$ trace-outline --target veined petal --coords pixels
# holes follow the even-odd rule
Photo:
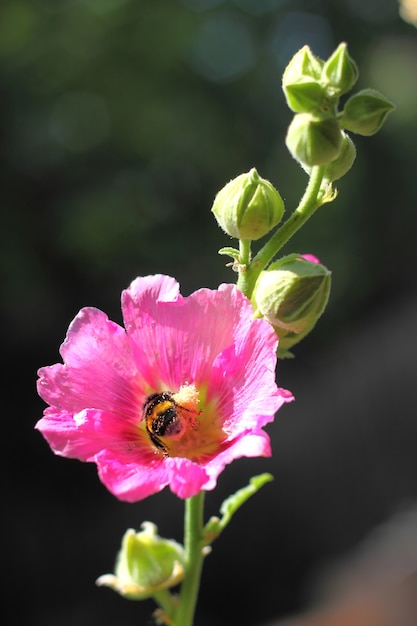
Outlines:
[[[176,296],[170,301],[152,300],[149,294],[156,288],[148,281],[138,278],[122,295],[122,307],[127,332],[132,342],[132,349],[142,376],[153,389],[161,387],[176,389],[185,382],[199,384],[205,383],[209,376],[213,361],[219,353],[233,342],[234,334],[239,325],[242,316],[244,327],[253,311],[249,302],[233,285],[221,285],[217,291],[202,288],[185,298],[180,295]],[[161,279],[155,276],[155,282]]]
[[[271,456],[270,438],[266,432],[262,431],[257,432],[248,432],[241,435],[207,464],[207,470],[211,478],[205,489],[211,489],[215,487],[218,477],[227,464],[238,458],[245,457],[257,457],[262,456],[267,457]]]
[[[122,501],[133,502],[139,501],[147,497],[164,489],[169,483],[169,477],[166,465],[163,459],[152,451],[150,453],[153,457],[145,453],[142,458],[131,458],[130,460],[124,455],[117,456],[113,453],[106,451],[102,451],[96,458],[98,469],[100,479],[110,492]]]
[[[118,456],[129,454],[129,462],[133,452],[138,456],[138,450],[142,447],[147,451],[149,447],[147,437],[143,430],[139,431],[134,423],[122,419],[118,414],[95,409],[84,409],[77,413],[67,413],[52,407],[45,409],[44,415],[35,426],[42,434],[48,442],[55,454],[71,458],[77,458],[84,461],[96,461],[96,455],[105,450],[114,450]]]
[[[103,445],[101,438],[96,436],[97,431],[94,418],[91,420],[86,419],[86,424],[81,424],[77,419],[77,415],[65,412],[60,409],[50,407],[45,410],[43,418],[37,422],[35,428],[39,430],[47,441],[55,454],[71,458],[77,458],[81,460],[88,461],[92,460]],[[87,414],[89,410],[84,410],[78,415]],[[84,422],[84,416],[80,419]]]
[[[66,338],[60,350],[65,363],[39,369],[38,393],[47,402],[53,406],[69,411],[78,412],[85,408],[94,408],[112,411],[125,416],[136,417],[145,397],[140,395],[140,382],[130,348],[129,342],[124,329],[108,319],[104,313],[94,308],[83,308],[69,326]]]
[[[207,488],[211,481],[210,476],[204,466],[185,458],[174,458],[169,460],[168,465],[170,480],[170,488],[177,496],[184,499],[192,497],[196,495],[202,490]]]
[[[250,320],[246,327],[241,325],[237,331],[235,343],[219,354],[213,365],[210,378],[208,397],[215,395],[218,400],[218,409],[223,417],[223,428],[233,436],[248,429],[257,429],[272,421],[276,412],[284,401],[288,401],[293,396],[283,398],[275,383],[276,352],[277,342],[275,333],[271,326],[264,320]]]

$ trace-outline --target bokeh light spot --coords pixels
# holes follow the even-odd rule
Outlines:
[[[272,33],[269,46],[272,54],[280,70],[284,68],[295,53],[304,45],[309,45],[315,55],[325,58],[335,49],[331,25],[325,17],[311,13],[303,12],[289,12],[282,17],[277,23],[275,28]]]
[[[255,63],[256,54],[250,31],[242,20],[233,15],[214,15],[206,18],[190,52],[189,62],[195,71],[211,81],[216,82],[225,82],[235,80],[249,71]]]

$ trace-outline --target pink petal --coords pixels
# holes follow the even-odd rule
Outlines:
[[[168,459],[168,464],[170,479],[169,484],[171,491],[179,497],[184,499],[192,497],[198,494],[202,489],[206,489],[210,481],[210,477],[205,467],[198,464],[185,458]]]
[[[257,457],[262,456],[267,457],[271,456],[270,437],[263,431],[249,433],[243,434],[239,437],[228,447],[215,457],[206,465],[206,469],[211,478],[205,487],[206,490],[211,490],[216,486],[218,477],[227,464],[238,458],[245,457]]]
[[[95,308],[85,308],[80,311],[71,324],[61,350],[65,363],[39,369],[38,393],[48,404],[69,412],[78,412],[85,408],[97,408],[118,413],[122,415],[137,418],[137,411],[143,400],[143,396],[138,399],[138,379],[128,340],[124,329],[109,320],[105,314]]]
[[[129,502],[136,502],[162,490],[169,484],[169,475],[166,462],[163,458],[152,450],[151,450],[140,459],[133,457],[130,461],[125,457],[116,456],[113,452],[104,451],[96,457],[100,479],[110,492],[121,500]]]
[[[218,291],[202,289],[185,298],[179,295],[167,302],[168,294],[164,292],[164,300],[153,299],[157,284],[161,281],[161,277],[152,277],[155,282],[138,278],[122,295],[122,307],[127,332],[132,341],[132,348],[140,374],[151,389],[177,389],[186,382],[198,385],[206,382],[210,373],[212,363],[216,356],[233,341],[234,330],[241,317],[248,319],[248,311],[252,314],[249,301],[232,285],[221,285]],[[174,291],[171,286],[170,295]]]
[[[315,264],[320,264],[320,262],[318,258],[312,254],[306,253],[307,254],[302,254],[301,257],[306,260]]]
[[[45,410],[43,418],[37,422],[35,428],[40,431],[47,441],[55,454],[72,458],[76,458],[86,461],[91,460],[97,452],[101,449],[102,445],[101,437],[97,439],[95,427],[88,420],[85,427],[79,424],[73,414],[64,412],[60,409],[51,407]],[[83,418],[84,411],[80,413],[81,420]]]
[[[274,414],[282,404],[282,399],[275,382],[276,351],[277,339],[274,330],[265,320],[249,320],[249,324],[237,326],[235,343],[219,355],[213,365],[209,386],[208,396],[209,400],[212,395],[217,397],[219,410],[224,417],[223,428],[233,436],[248,429],[257,429],[273,420]]]

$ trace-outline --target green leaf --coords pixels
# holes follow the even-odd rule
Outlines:
[[[239,250],[235,248],[231,247],[222,247],[218,252],[218,254],[222,255],[226,255],[231,257],[236,260],[239,260],[240,254]]]
[[[212,517],[207,523],[204,529],[204,533],[206,540],[206,544],[212,543],[220,534],[229,523],[236,512],[241,506],[265,484],[273,480],[273,476],[267,472],[262,474],[252,477],[248,485],[240,489],[232,495],[225,499],[220,507],[221,519],[217,517]]]

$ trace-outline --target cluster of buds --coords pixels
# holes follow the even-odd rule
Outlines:
[[[268,265],[275,254],[293,233],[288,234],[296,220],[288,228],[291,218],[277,229],[278,238],[273,236],[263,249],[266,253],[250,259],[250,243],[263,237],[280,224],[284,211],[284,203],[279,192],[253,168],[230,181],[218,193],[211,209],[220,227],[230,236],[240,240],[240,248],[223,248],[220,253],[232,256],[234,269],[247,276],[241,280],[242,290],[251,300],[256,316],[265,318],[274,328],[279,340],[279,356],[292,356],[289,350],[310,332],[325,309],[329,296],[331,277],[329,270],[311,255],[292,254]],[[348,132],[366,136],[375,134],[382,126],[388,114],[395,107],[383,95],[372,89],[364,89],[350,97],[346,96],[358,79],[357,66],[348,53],[346,44],[342,42],[326,61],[314,56],[307,45],[296,53],[284,71],[282,86],[288,106],[295,114],[289,126],[286,137],[286,145],[292,155],[309,174],[316,165],[321,169],[315,172],[320,175],[321,205],[335,198],[331,184],[349,171],[356,157],[356,148]],[[344,106],[340,109],[340,98],[344,96]],[[276,250],[270,249],[278,243]]]
[[[372,89],[365,89],[347,99],[342,110],[339,110],[339,99],[352,89],[358,78],[358,71],[355,63],[348,54],[346,43],[342,43],[328,59],[324,61],[313,55],[309,47],[305,46],[297,52],[288,65],[283,76],[283,89],[288,106],[295,114],[287,132],[286,144],[293,157],[307,170],[314,166],[325,166],[324,178],[331,182],[343,176],[353,164],[356,154],[355,146],[345,130],[361,135],[373,135],[380,129],[387,115],[395,107],[383,95]]]

